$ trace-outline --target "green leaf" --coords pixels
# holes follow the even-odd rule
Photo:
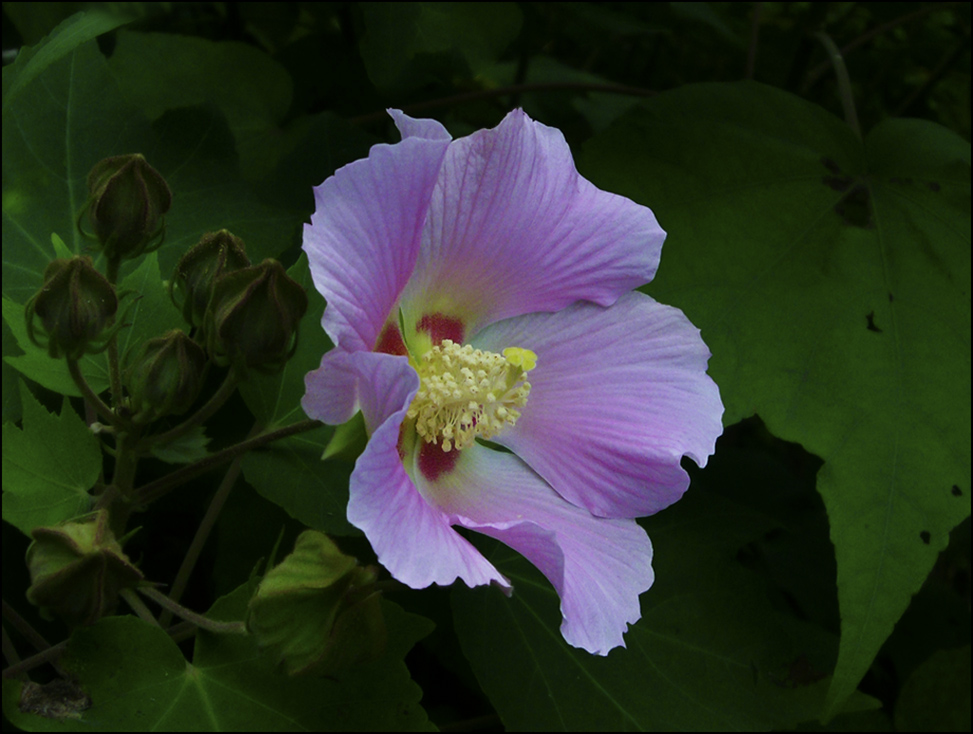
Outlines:
[[[970,645],[953,649],[938,651],[915,670],[902,687],[895,709],[895,726],[897,731],[969,731],[971,724],[970,706],[971,676],[971,650]]]
[[[181,107],[214,104],[225,117],[236,141],[243,169],[259,175],[271,169],[279,156],[280,136],[278,126],[291,105],[292,82],[286,70],[269,56],[251,45],[237,42],[219,42],[183,35],[121,31],[108,65],[123,92],[150,120],[158,119],[165,111]]]
[[[757,412],[776,436],[799,443],[825,461],[817,482],[828,511],[837,558],[843,641],[829,699],[830,712],[853,690],[948,540],[949,530],[970,513],[970,145],[934,123],[888,119],[860,142],[848,127],[823,110],[780,91],[750,83],[689,86],[654,97],[586,146],[582,170],[600,186],[651,207],[669,234],[657,278],[647,290],[661,301],[683,307],[713,352],[709,368],[724,397],[727,424]]]
[[[370,78],[377,87],[387,89],[399,84],[414,84],[415,68],[411,61],[422,55],[448,53],[460,55],[474,72],[481,66],[496,59],[519,33],[522,17],[517,4],[502,2],[488,4],[415,2],[411,3],[364,3],[362,7],[366,31],[360,42],[361,53]]]
[[[208,455],[206,448],[210,440],[202,426],[197,426],[185,434],[166,444],[153,444],[150,451],[154,457],[166,462],[176,464],[188,464],[204,458]]]
[[[13,69],[12,79],[23,85],[18,94],[3,106],[3,295],[22,304],[41,286],[43,271],[56,254],[51,239],[53,233],[62,239],[74,255],[88,251],[90,243],[82,238],[76,227],[76,217],[88,198],[87,175],[93,164],[109,155],[144,150],[152,135],[147,122],[120,97],[95,42],[86,42],[49,64],[37,75],[20,83],[22,70]],[[55,42],[50,37],[37,48]],[[10,69],[4,69],[5,84]]]
[[[60,415],[50,414],[21,383],[21,399],[24,412],[22,430],[9,423],[3,425],[3,492],[2,505],[3,519],[27,534],[35,527],[53,525],[86,512],[90,509],[89,491],[97,481],[102,467],[102,460],[98,439],[64,399]]]
[[[331,427],[323,426],[315,430],[293,436],[270,444],[268,449],[248,453],[241,462],[245,478],[262,496],[278,505],[303,524],[322,532],[334,535],[356,535],[361,533],[346,520],[346,512],[351,465],[338,461],[322,461],[321,456],[333,432]]]
[[[421,691],[411,680],[402,659],[416,641],[430,632],[430,622],[384,601],[383,608],[389,631],[389,644],[382,659],[353,668],[340,678],[296,679],[276,672],[270,659],[259,654],[250,636],[198,633],[192,663],[187,662],[174,641],[160,629],[131,616],[110,617],[74,632],[61,664],[77,678],[93,703],[78,719],[60,721],[23,713],[18,708],[20,682],[4,681],[4,713],[21,729],[37,731],[146,731],[150,730],[239,731],[343,731],[430,730],[430,725],[419,703]],[[239,621],[243,616],[249,592],[244,586],[216,603],[209,617]]]
[[[494,588],[454,588],[452,599],[458,635],[479,681],[509,730],[682,730],[701,731],[786,729],[818,717],[828,688],[823,674],[835,661],[835,637],[775,609],[761,580],[736,562],[738,548],[776,526],[770,519],[695,487],[677,505],[642,522],[653,540],[656,584],[641,597],[643,618],[626,633],[626,649],[617,648],[604,658],[571,647],[561,638],[557,595],[549,583],[526,560],[502,545],[489,543],[488,559],[515,585],[509,600]],[[869,708],[877,704],[864,697],[855,698],[851,708]]]
[[[131,18],[116,5],[111,12],[96,8],[75,14],[64,20],[39,44],[21,49],[12,65],[3,69],[3,108],[13,102],[19,92],[52,64],[84,43],[129,21]],[[36,8],[31,8],[22,20],[29,22],[36,13]],[[17,6],[9,9],[15,18],[19,14]],[[19,22],[17,26],[26,38],[28,34]]]

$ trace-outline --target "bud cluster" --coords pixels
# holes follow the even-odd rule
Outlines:
[[[118,377],[128,394],[122,411],[138,425],[187,412],[199,397],[208,365],[232,367],[238,377],[244,377],[251,368],[270,373],[282,367],[296,349],[298,324],[307,310],[307,295],[275,259],[252,265],[241,239],[224,229],[206,234],[180,259],[170,284],[170,294],[177,300],[188,330],[173,330],[145,342]],[[108,264],[108,277],[101,274],[86,254],[52,261],[45,271],[43,287],[25,304],[27,336],[52,357],[73,360],[104,350],[126,324],[118,312],[120,299],[114,284],[120,262],[151,251],[161,244],[173,195],[163,177],[139,154],[109,157],[94,165],[88,177],[89,198],[78,218],[82,234],[96,241]],[[86,217],[90,233],[80,225]]]
[[[242,240],[225,229],[204,234],[180,259],[168,287],[187,326],[148,336],[129,353],[119,354],[116,334],[128,325],[119,303],[133,293],[115,291],[122,262],[139,257],[161,245],[173,196],[165,180],[140,154],[106,158],[94,166],[88,178],[89,198],[77,218],[83,235],[94,240],[107,272],[100,272],[92,258],[84,254],[52,261],[45,269],[42,286],[25,306],[26,331],[31,341],[57,359],[66,359],[71,378],[103,423],[97,433],[113,437],[114,445],[103,445],[115,461],[111,485],[99,481],[96,511],[50,527],[34,527],[27,559],[32,581],[26,596],[47,617],[57,617],[74,627],[93,623],[113,610],[120,596],[131,602],[135,586],[151,594],[140,570],[127,557],[112,528],[120,533],[133,509],[142,509],[135,486],[139,458],[149,455],[183,458],[177,439],[199,440],[197,430],[231,395],[250,370],[277,372],[296,350],[298,325],[308,308],[307,295],[275,259],[252,265]],[[360,590],[374,581],[374,572],[358,568],[353,560],[328,549],[316,553],[329,579],[323,598],[315,597],[329,612],[326,654],[332,661],[349,656],[331,636],[332,627],[379,628],[377,598],[368,602]],[[106,350],[112,405],[108,405],[88,383],[79,360]],[[209,369],[229,368],[221,387],[204,402],[200,398]],[[192,412],[197,403],[204,403],[175,426],[152,425],[163,419]]]

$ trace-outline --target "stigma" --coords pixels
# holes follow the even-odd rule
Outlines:
[[[416,433],[428,443],[441,444],[442,451],[461,450],[472,445],[477,437],[489,439],[506,427],[515,425],[527,400],[531,386],[525,376],[536,364],[536,354],[526,349],[510,347],[501,354],[475,349],[469,345],[461,346],[448,339],[433,347],[422,356],[418,368],[421,384],[406,416],[415,420]]]

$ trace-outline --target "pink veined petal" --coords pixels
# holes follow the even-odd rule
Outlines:
[[[395,145],[372,146],[368,158],[344,166],[314,190],[316,209],[304,231],[304,248],[307,253],[314,285],[328,302],[322,321],[324,328],[336,345],[349,351],[373,348],[381,330],[414,268],[427,209],[448,141],[410,137]]]
[[[305,376],[306,392],[302,402],[303,409],[309,417],[334,425],[348,421],[358,410],[362,411],[367,430],[372,433],[392,412],[402,408],[402,400],[407,407],[419,386],[418,375],[408,362],[408,357],[362,351],[350,352],[336,348],[325,354],[320,367]]]
[[[521,553],[545,574],[559,594],[563,619],[561,631],[568,644],[605,656],[612,649],[624,645],[623,632],[640,618],[639,595],[653,585],[652,547],[646,532],[633,520],[598,518],[564,500],[555,491],[515,455],[474,446],[462,451],[453,471],[432,482],[418,473],[416,480],[423,496],[449,513],[455,522],[496,538]]]
[[[435,140],[452,140],[451,136],[443,125],[434,119],[421,119],[413,118],[396,109],[387,109],[388,113],[393,119],[403,139],[410,137],[416,137]]]
[[[351,475],[348,520],[365,533],[381,563],[397,579],[414,588],[423,588],[433,583],[449,585],[459,578],[470,586],[494,583],[509,590],[509,582],[466,540],[453,529],[446,514],[423,499],[405,470],[398,448],[400,426],[419,385],[418,376],[405,357],[366,352],[342,353],[323,362],[319,377],[309,381],[309,391],[305,398],[305,408],[310,415],[322,397],[311,391],[326,385],[330,390],[354,382],[355,394],[371,436]]]
[[[538,365],[529,375],[532,388],[517,424],[491,439],[510,448],[567,500],[602,517],[635,517],[653,514],[681,498],[690,481],[679,462],[685,454],[703,467],[722,431],[723,408],[717,386],[705,372],[710,353],[696,329],[679,309],[660,304],[638,292],[625,295],[609,308],[581,302],[554,314],[532,314],[493,324],[475,336],[471,344],[496,353],[511,345],[535,351]]]
[[[654,277],[665,235],[650,210],[623,197],[600,190],[577,173],[569,148],[560,131],[531,120],[522,110],[513,110],[494,130],[482,130],[450,144],[435,188],[414,276],[402,296],[403,311],[413,322],[434,310],[465,320],[471,332],[491,322],[529,312],[557,310],[581,298],[608,306],[624,293]]]

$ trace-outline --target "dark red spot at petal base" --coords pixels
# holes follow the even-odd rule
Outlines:
[[[376,352],[402,356],[407,355],[407,350],[398,326],[392,323],[388,323],[382,331],[376,343],[374,350]]]
[[[417,330],[427,332],[434,346],[439,345],[445,339],[449,339],[458,344],[463,344],[463,340],[465,331],[463,321],[438,313],[423,315],[416,325]]]
[[[432,483],[445,474],[451,473],[459,457],[459,451],[455,450],[445,453],[439,445],[423,442],[418,455],[418,467],[423,476]]]

